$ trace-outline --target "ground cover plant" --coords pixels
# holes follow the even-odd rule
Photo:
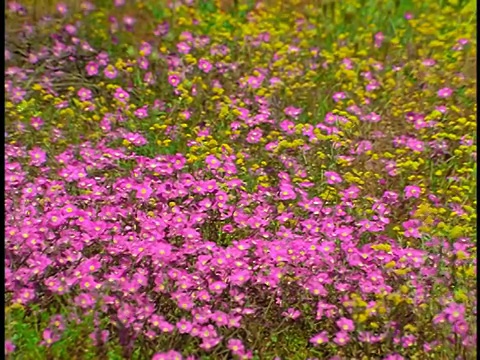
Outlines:
[[[476,74],[475,1],[346,0],[342,1],[137,1],[119,0],[47,2],[39,1],[7,2],[5,52],[5,351],[7,359],[476,359]]]

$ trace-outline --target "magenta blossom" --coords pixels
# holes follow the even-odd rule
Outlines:
[[[341,183],[343,180],[340,175],[335,172],[331,171],[326,171],[324,175],[325,175],[326,180],[327,184],[333,185],[331,184]]]
[[[322,332],[310,338],[309,342],[317,346],[318,345],[320,345],[328,343],[329,341],[328,333],[326,331],[322,331]]]
[[[332,97],[334,101],[334,102],[338,102],[342,100],[346,99],[346,96],[344,92],[339,92],[335,93]]]
[[[35,166],[40,166],[46,162],[46,152],[41,149],[42,148],[36,147],[29,152],[31,160],[31,164]]]
[[[107,65],[103,71],[105,77],[109,79],[115,79],[118,73],[117,69],[112,65],[108,65],[108,67]]]
[[[129,102],[128,101],[130,97],[129,93],[124,90],[120,87],[116,89],[114,95],[115,99],[123,103]]]
[[[177,87],[179,85],[180,81],[180,77],[178,75],[174,74],[168,76],[168,80],[169,84],[173,86],[173,87]]]
[[[281,184],[280,187],[280,196],[279,196],[281,200],[295,200],[297,196],[292,186],[288,184]]]
[[[339,331],[335,336],[333,340],[337,345],[342,346],[346,345],[350,340],[350,338],[347,332],[343,331]]]
[[[5,355],[6,355],[10,354],[14,352],[16,347],[15,346],[11,340],[5,340]]]
[[[421,189],[417,186],[406,186],[404,190],[406,200],[407,199],[414,197],[412,198],[419,198],[419,197],[421,193]]]
[[[81,88],[77,93],[77,94],[81,101],[87,101],[91,99],[92,98],[92,94],[91,90],[85,88]]]
[[[337,325],[342,331],[349,332],[353,331],[355,328],[354,322],[351,320],[344,317],[341,317],[336,323]]]
[[[32,127],[36,130],[40,130],[44,123],[43,119],[42,119],[39,117],[32,117],[30,123]]]
[[[88,76],[94,76],[98,74],[99,67],[97,63],[92,61],[93,62],[89,62],[86,67],[86,71]]]
[[[207,164],[207,166],[211,169],[217,169],[219,168],[221,164],[217,157],[214,155],[208,155],[205,160]]]
[[[56,9],[57,7],[57,11],[62,15],[64,15],[68,12],[68,8],[66,4],[62,3],[58,3]]]
[[[198,63],[198,66],[203,72],[208,73],[210,72],[212,68],[212,64],[207,60],[203,59],[200,59]]]
[[[177,44],[177,50],[182,54],[188,54],[190,52],[191,48],[186,42],[181,42]]]
[[[453,93],[453,90],[447,87],[446,87],[439,90],[438,90],[437,94],[439,98],[446,98],[450,97]]]
[[[136,117],[140,118],[138,119],[143,119],[149,116],[148,115],[147,105],[136,110],[135,111],[134,113]]]

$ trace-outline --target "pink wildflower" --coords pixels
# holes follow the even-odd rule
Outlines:
[[[98,74],[99,67],[97,63],[92,61],[88,63],[86,67],[86,71],[88,76],[94,76]]]
[[[178,75],[174,74],[168,76],[168,81],[171,86],[176,87],[179,85],[180,81],[180,77]]]
[[[310,338],[309,342],[315,345],[320,345],[328,343],[329,339],[328,334],[326,331],[322,331],[322,332]]]
[[[453,90],[447,87],[440,89],[437,93],[438,97],[443,98],[447,98],[451,96],[453,92]]]
[[[341,183],[343,180],[340,175],[335,172],[330,171],[326,171],[324,175],[325,175],[326,180],[327,184],[333,185],[331,184]]]
[[[407,199],[414,197],[412,198],[419,198],[421,193],[421,189],[417,186],[406,186],[404,190],[406,200]]]
[[[203,72],[208,73],[210,72],[212,68],[212,64],[208,61],[204,59],[200,59],[198,63],[198,66]]]
[[[31,164],[35,166],[40,166],[46,162],[46,152],[41,149],[42,148],[36,147],[29,152],[31,159]]]
[[[129,93],[124,90],[120,87],[115,90],[115,92],[114,97],[121,102],[124,103],[128,102],[128,101],[130,97]]]

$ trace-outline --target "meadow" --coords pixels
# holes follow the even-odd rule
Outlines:
[[[476,2],[458,0],[232,1],[194,0],[119,0],[77,1],[27,0],[7,3],[5,52],[5,352],[7,359],[262,360],[476,359],[476,170]]]

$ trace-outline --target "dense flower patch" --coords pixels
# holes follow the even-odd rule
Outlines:
[[[260,3],[249,2],[175,1],[173,6],[157,1],[117,1],[45,4],[9,2],[7,9],[6,63],[5,230],[6,353],[9,358],[148,359],[473,359],[476,355],[476,168],[475,31],[473,3],[458,2],[350,1],[312,4],[296,0]]]

